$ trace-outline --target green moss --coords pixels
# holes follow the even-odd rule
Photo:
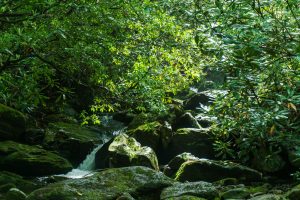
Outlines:
[[[11,141],[7,141],[3,142],[0,142],[0,154],[6,155],[0,158],[0,168],[6,170],[12,171],[25,176],[39,176],[52,174],[59,173],[64,173],[72,169],[71,165],[68,161],[61,157],[53,153],[47,151],[38,147],[21,144]]]
[[[0,104],[0,138],[7,139],[19,139],[20,135],[25,131],[26,125],[26,120],[24,115],[20,112],[16,110],[2,104]]]

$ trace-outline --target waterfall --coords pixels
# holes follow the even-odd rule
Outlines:
[[[66,174],[62,175],[60,175],[58,176],[69,178],[82,178],[84,177],[93,175],[93,172],[92,172],[95,168],[95,155],[98,150],[107,142],[108,142],[111,137],[106,137],[102,139],[104,141],[91,151],[91,153],[87,155],[84,161],[75,169],[74,169]],[[113,136],[115,136],[119,134],[123,129],[119,129],[121,130],[114,131],[112,135]]]

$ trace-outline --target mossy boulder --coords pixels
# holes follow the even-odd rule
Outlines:
[[[45,138],[43,144],[44,147],[49,150],[54,150],[59,152],[63,156],[69,160],[75,165],[77,165],[83,161],[88,153],[94,148],[96,144],[102,143],[100,131],[85,127],[80,126],[79,124],[71,123],[59,122],[54,123],[50,123],[46,131]]]
[[[24,115],[20,112],[14,109],[9,107],[2,104],[0,104],[0,140],[20,140],[22,135],[25,131],[26,127],[26,119]]]
[[[167,149],[167,151],[169,154],[168,156],[170,159],[177,155],[185,152],[189,152],[196,156],[200,158],[207,158],[211,159],[215,158],[215,153],[213,147],[213,141],[211,138],[211,133],[210,129],[206,129],[202,128],[201,129],[189,128],[181,128],[183,129],[179,129],[175,132]]]
[[[141,145],[151,147],[156,153],[159,159],[160,160],[164,160],[164,155],[168,146],[169,145],[173,135],[171,125],[166,122],[165,121],[162,125],[159,121],[156,121],[147,123],[141,125],[134,129],[127,132],[128,135],[136,139]]]
[[[28,196],[27,200],[72,200],[76,199],[85,200],[93,200],[97,199],[114,200],[126,193],[136,199],[141,199],[140,196],[154,196],[150,199],[156,200],[158,199],[162,189],[173,184],[175,182],[161,173],[146,167],[138,166],[132,167],[114,168],[95,173],[94,175],[80,179],[72,179],[52,184],[35,191]]]
[[[193,161],[198,160],[200,159],[196,157],[190,153],[185,152],[181,154],[176,156],[172,159],[171,160],[164,169],[164,174],[170,177],[175,178],[176,173],[182,164],[187,161]]]
[[[155,152],[149,147],[143,146],[139,143],[132,137],[130,137],[126,134],[122,133],[111,140],[111,141],[104,145],[102,147],[96,154],[95,158],[96,168],[116,167],[137,166],[146,166],[157,170],[159,169],[158,164],[157,158]]]
[[[65,159],[55,154],[36,146],[31,146],[10,141],[0,142],[0,169],[10,171],[21,175],[28,176],[42,176],[46,175],[63,173],[67,172],[72,169],[72,165]]]
[[[226,178],[235,178],[242,182],[247,182],[260,181],[262,178],[262,174],[255,170],[239,164],[226,161],[219,161],[204,159],[198,159],[200,160],[187,161],[182,164],[176,173],[175,179],[182,182],[185,181],[205,181],[212,182],[220,180]]]
[[[175,198],[175,197],[179,199],[179,197],[187,195],[191,195],[191,196],[204,198],[210,200],[210,199],[214,199],[219,196],[217,188],[212,184],[210,183],[199,181],[201,182],[185,183],[177,183],[171,186],[164,189],[161,194],[160,199],[163,200]]]
[[[196,119],[190,112],[187,112],[185,113],[176,119],[175,123],[172,126],[174,130],[176,130],[182,128],[193,128],[200,129],[201,127],[197,120]]]
[[[19,175],[9,172],[5,171],[1,171],[0,174],[0,193],[5,193],[10,190],[8,189],[14,188],[18,188],[26,193],[27,193],[31,192],[39,187],[38,185],[28,180],[23,179],[23,177]]]
[[[242,188],[235,188],[228,190],[221,194],[222,199],[226,200],[231,199],[245,199],[249,198],[251,193],[250,193],[248,189],[244,187],[240,187]]]

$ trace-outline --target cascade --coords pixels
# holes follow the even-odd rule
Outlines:
[[[62,177],[73,178],[82,178],[84,177],[93,175],[93,172],[92,172],[95,168],[95,155],[98,150],[107,142],[108,142],[111,137],[106,137],[102,139],[103,141],[103,142],[93,149],[91,153],[87,155],[84,161],[76,168],[66,174],[62,175],[58,175]],[[114,131],[112,135],[113,136],[118,135],[122,130],[121,128],[120,130]]]

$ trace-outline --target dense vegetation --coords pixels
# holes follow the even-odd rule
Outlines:
[[[192,0],[182,1],[178,0],[146,1],[135,0],[113,1],[107,0],[97,1],[25,0],[21,1],[3,0],[0,5],[0,102],[28,113],[53,112],[70,105],[80,110],[90,108],[82,115],[97,122],[97,112],[112,112],[126,110],[137,112],[151,112],[158,113],[166,111],[166,105],[170,103],[177,93],[196,83],[204,77],[202,70],[220,71],[226,75],[225,84],[216,86],[227,90],[227,95],[219,98],[211,112],[219,118],[215,129],[216,149],[220,155],[245,161],[249,161],[251,155],[262,155],[264,159],[271,159],[298,140],[300,127],[299,113],[300,101],[300,0],[214,0]]]

